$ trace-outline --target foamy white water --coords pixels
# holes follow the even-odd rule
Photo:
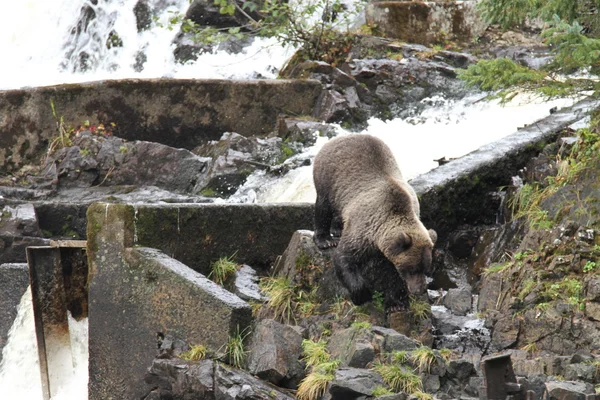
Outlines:
[[[373,118],[368,121],[368,126],[363,132],[380,138],[390,146],[405,178],[409,180],[434,168],[439,164],[433,160],[443,158],[457,158],[477,149],[483,145],[515,133],[517,128],[548,116],[551,107],[565,107],[573,104],[574,99],[560,99],[548,102],[522,95],[515,98],[508,104],[501,106],[498,101],[478,101],[482,95],[478,94],[459,100],[448,100],[438,97],[423,100],[430,105],[418,117],[385,121]],[[268,177],[262,170],[251,176],[241,189],[227,201],[232,202],[315,202],[316,194],[312,180],[312,166],[304,166],[291,171],[282,178]],[[316,144],[300,157],[314,157],[318,151],[329,139],[319,137]],[[338,127],[339,135],[352,134]]]
[[[9,332],[8,341],[2,352],[3,357],[0,366],[0,389],[2,397],[32,400],[42,400],[41,378],[39,370],[39,363],[34,323],[31,290],[27,289],[21,300],[16,318]]]
[[[2,353],[3,357],[0,366],[0,390],[3,398],[30,400],[42,400],[42,385],[39,364],[38,349],[35,331],[31,291],[29,287],[22,298],[18,308],[17,316],[9,332],[8,339]],[[88,365],[88,349],[87,318],[77,322],[69,313],[68,318],[71,341],[71,349],[53,349],[56,354],[72,354],[72,359],[65,359],[63,365],[69,366],[60,371],[51,371],[58,376],[59,385],[52,400],[82,400],[87,399]]]
[[[256,39],[252,45],[239,54],[209,53],[201,55],[198,60],[181,65],[175,62],[173,54],[173,40],[179,29],[168,30],[168,19],[176,13],[184,14],[189,4],[189,0],[150,0],[149,5],[160,10],[157,21],[152,23],[150,29],[138,33],[133,9],[137,0],[118,0],[99,1],[97,6],[86,0],[0,0],[0,53],[3,57],[0,79],[0,90],[25,87],[108,79],[169,77],[174,78],[236,78],[240,79],[275,78],[279,69],[295,50],[291,47],[283,47],[273,39]],[[82,7],[87,5],[92,8],[97,16],[80,35],[78,41],[73,41],[71,32],[77,25]],[[123,43],[122,47],[107,48],[106,43],[111,31],[116,32]],[[90,69],[85,72],[80,71],[78,54],[83,51],[89,55],[88,62]],[[133,68],[141,51],[147,59],[140,72]]]

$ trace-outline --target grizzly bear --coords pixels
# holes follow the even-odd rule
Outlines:
[[[314,242],[320,250],[336,246],[333,255],[333,263],[337,275],[347,289],[354,304],[359,305],[371,300],[374,290],[384,293],[384,306],[388,312],[403,310],[409,306],[409,294],[422,294],[426,288],[425,274],[431,274],[432,250],[437,237],[435,232],[424,227],[419,218],[420,209],[416,194],[410,185],[405,181],[389,148],[383,141],[370,135],[353,134],[333,139],[324,145],[314,160],[313,177],[317,194],[315,209],[315,225]]]

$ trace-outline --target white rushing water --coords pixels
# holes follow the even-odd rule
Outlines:
[[[32,302],[31,290],[28,288],[24,294],[18,307],[17,316],[10,329],[7,342],[2,352],[2,361],[0,365],[0,390],[3,398],[11,399],[36,400],[42,399],[42,384],[39,366],[38,347],[34,327],[34,316]],[[57,353],[72,354],[72,359],[63,361],[73,367],[54,372],[60,374],[60,379],[55,380],[60,382],[53,400],[82,400],[87,398],[87,384],[88,380],[87,371],[88,360],[87,339],[87,319],[77,321],[69,315],[70,349],[52,349]]]
[[[189,5],[189,0],[151,0],[147,3],[153,8],[159,10],[158,21],[153,22],[148,30],[138,33],[133,8],[138,0],[100,0],[96,6],[91,1],[59,0],[0,0],[0,52],[2,59],[0,70],[0,90],[24,87],[120,78],[156,78],[161,77],[184,78],[275,78],[278,70],[293,53],[293,48],[279,46],[274,39],[257,39],[240,54],[215,53],[202,55],[199,60],[184,65],[175,63],[173,39],[178,33],[177,29],[169,30],[167,21],[176,13],[184,13]],[[87,30],[80,34],[76,43],[71,33],[77,26],[82,6],[87,6],[94,10],[96,18],[91,21]],[[106,44],[111,31],[115,31],[123,43],[122,47],[107,48]],[[76,55],[82,52],[88,53],[90,69],[85,72],[79,71],[79,59]],[[134,69],[139,52],[145,53],[146,60],[141,71]]]

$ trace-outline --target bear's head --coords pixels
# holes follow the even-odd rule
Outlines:
[[[406,283],[410,294],[419,295],[423,293],[426,289],[426,281],[425,276],[433,274],[432,263],[432,254],[434,245],[437,239],[437,235],[435,231],[426,229],[418,219],[413,219],[410,223],[404,222],[384,230],[384,234],[379,243],[379,248],[387,259],[391,261],[400,275]]]

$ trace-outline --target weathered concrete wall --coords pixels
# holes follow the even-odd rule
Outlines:
[[[55,105],[56,115],[64,117],[64,126],[78,127],[86,120],[93,124],[103,123],[107,128],[114,122],[113,134],[129,140],[146,140],[189,149],[207,141],[218,139],[223,132],[230,131],[246,135],[263,135],[274,130],[278,114],[299,115],[311,115],[321,91],[320,82],[307,80],[280,80],[258,81],[149,79],[145,80],[118,80],[4,91],[0,91],[0,172],[10,170],[23,164],[30,156],[47,147],[50,140],[57,136],[57,122],[52,113],[51,102]]]
[[[477,1],[382,1],[380,2],[371,2],[366,9],[366,17],[368,26],[376,26],[377,31],[384,36],[399,39],[411,43],[429,45],[447,40],[466,41],[480,35],[484,32],[487,26],[477,14],[476,7]]]
[[[91,400],[143,398],[148,390],[142,379],[157,353],[158,337],[171,335],[192,344],[203,344],[213,354],[223,349],[230,335],[249,326],[252,318],[250,306],[239,298],[177,261],[154,249],[133,247],[135,235],[136,211],[131,205],[95,204],[88,211],[88,253],[90,265],[89,280],[89,394]]]
[[[22,297],[29,285],[28,265],[22,264],[4,264],[0,265],[0,363],[2,360],[2,351],[6,343],[8,337],[8,333],[16,317],[18,306]]]
[[[135,230],[136,234],[135,244],[159,249],[201,273],[208,274],[211,263],[221,257],[228,257],[235,254],[235,260],[257,268],[269,267],[274,262],[276,257],[284,252],[294,232],[299,229],[313,229],[313,205],[306,203],[276,203],[274,204],[228,204],[152,205],[136,206]]]

